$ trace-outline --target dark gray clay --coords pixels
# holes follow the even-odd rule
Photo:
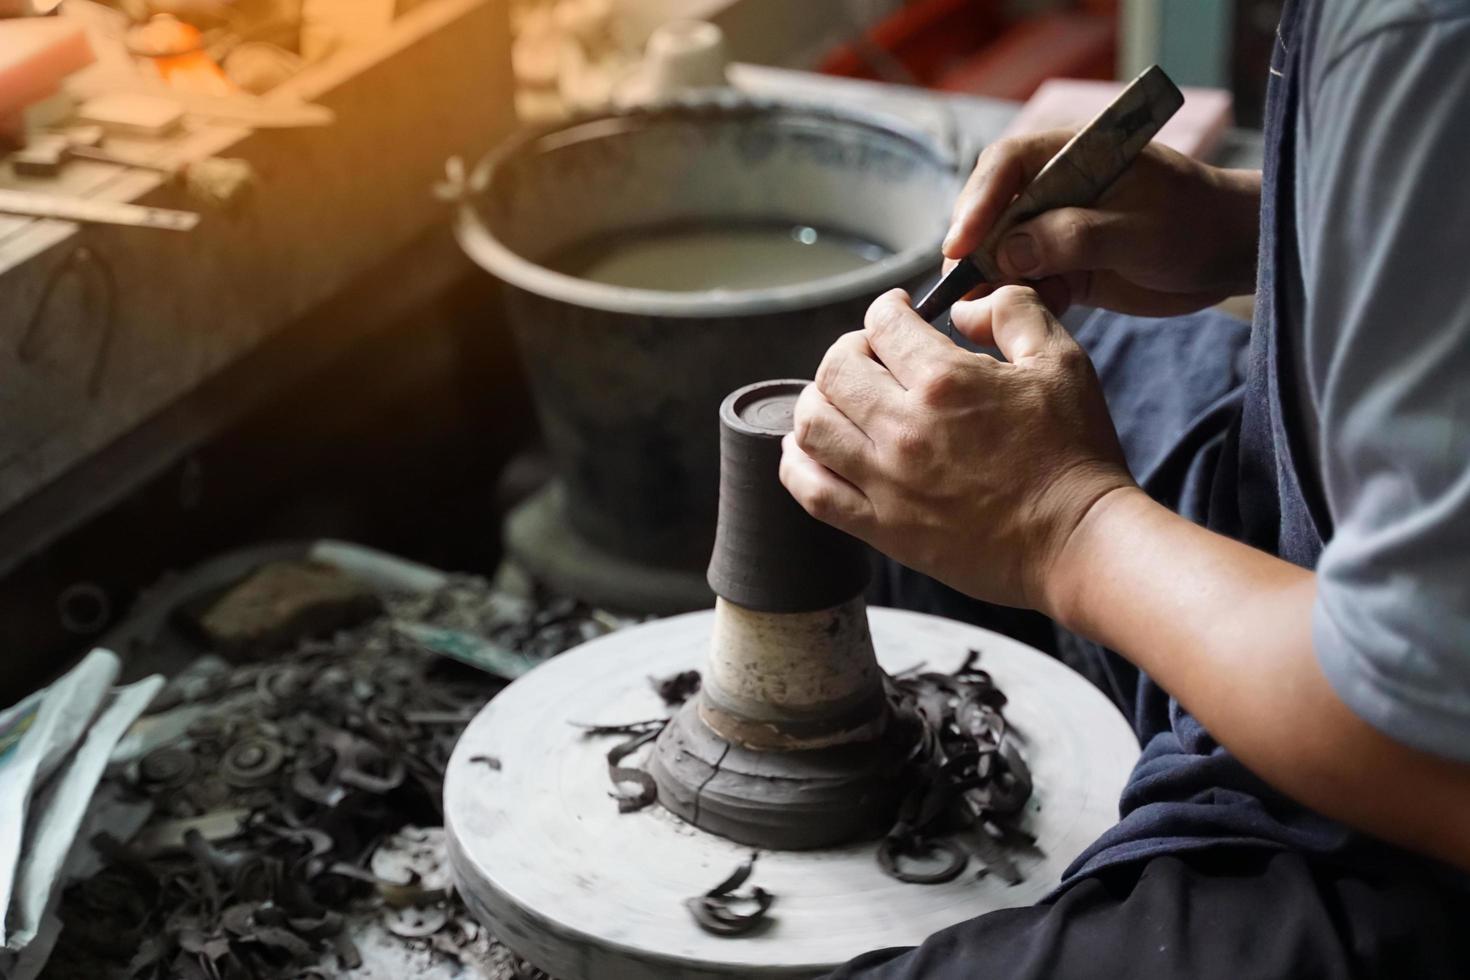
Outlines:
[[[855,539],[810,516],[791,496],[778,479],[783,436],[791,431],[793,407],[807,381],[779,380],[751,383],[728,396],[720,407],[720,444],[721,466],[718,526],[707,579],[715,594],[746,608],[762,612],[787,613],[814,611],[833,607],[863,592],[868,582],[868,564],[863,545]]]

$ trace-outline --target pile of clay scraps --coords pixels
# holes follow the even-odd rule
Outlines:
[[[387,597],[381,613],[328,639],[308,639],[270,660],[233,664],[208,656],[170,681],[152,708],[153,745],[118,782],[120,790],[151,802],[155,814],[139,835],[125,842],[101,836],[93,842],[109,861],[104,871],[70,888],[62,901],[63,938],[46,969],[52,978],[220,980],[342,976],[365,963],[366,975],[383,976],[384,944],[402,947],[387,958],[415,974],[514,980],[545,980],[480,928],[453,893],[444,846],[440,804],[444,766],[463,727],[504,682],[486,671],[489,649],[514,655],[517,669],[608,630],[585,605],[548,597],[513,603],[478,580],[455,579],[431,595]],[[404,949],[419,957],[405,964]]]
[[[898,880],[919,884],[950,882],[965,871],[971,851],[982,864],[981,875],[994,871],[1013,885],[1023,880],[1011,854],[1035,848],[1035,841],[1019,827],[1019,818],[1032,792],[1032,779],[1020,750],[1018,733],[1008,726],[1003,711],[1007,699],[988,672],[978,667],[980,652],[972,649],[960,667],[952,673],[918,672],[897,676],[890,681],[890,698],[898,714],[916,714],[921,724],[921,738],[910,761],[910,788],[893,827],[879,844],[877,858],[884,871]]]

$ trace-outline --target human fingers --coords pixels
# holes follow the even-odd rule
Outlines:
[[[1036,290],[1052,313],[1059,316],[1075,302],[1083,302],[1082,290],[1092,273],[1074,273],[1067,276],[1050,276],[1037,280],[1029,280],[1024,283]],[[975,300],[988,295],[1000,286],[1009,284],[1005,281],[994,283],[983,281],[963,296],[960,301]],[[945,260],[943,271],[944,276],[957,264],[955,260]]]
[[[1011,285],[1002,287],[983,299],[957,304],[952,311],[954,326],[975,343],[999,348],[1008,361],[1014,364],[1050,351],[1061,345],[1075,343],[1052,315],[1036,291],[1024,286]]]
[[[869,345],[892,377],[905,389],[911,389],[926,382],[952,358],[958,349],[952,341],[922,319],[912,308],[907,294],[901,290],[891,290],[878,298],[868,309],[864,329]]]
[[[809,457],[848,481],[859,482],[867,471],[872,449],[871,440],[857,425],[832,404],[815,384],[809,384],[803,390],[794,408],[793,429],[796,445]]]
[[[815,386],[825,398],[860,429],[866,432],[876,417],[888,411],[886,404],[903,393],[904,389],[878,359],[864,331],[855,331],[843,335],[830,347],[819,366],[814,379]]]
[[[960,300],[976,300],[995,288],[987,281],[965,293]],[[939,271],[939,278],[949,275],[961,261],[957,259],[945,259]]]
[[[872,527],[874,514],[871,502],[852,484],[808,456],[797,444],[793,433],[783,437],[783,452],[779,468],[779,479],[800,506],[817,519],[859,537]]]
[[[996,250],[996,262],[1002,273],[1011,278],[1030,280],[1076,272],[1115,268],[1126,259],[1128,250],[1138,248],[1139,242],[1130,239],[1128,224],[1121,216],[1089,208],[1062,208],[1043,213],[1010,231],[999,243]]]
[[[1226,288],[1180,292],[1154,289],[1134,282],[1121,275],[1107,271],[1075,274],[1066,278],[1080,280],[1073,296],[1077,302],[1139,316],[1156,317],[1173,316],[1191,313],[1218,303],[1227,298],[1231,291]]]
[[[943,254],[952,259],[964,257],[977,249],[1002,211],[1072,135],[1069,131],[1057,130],[1005,139],[992,144],[982,152],[953,209],[951,226],[942,246]]]

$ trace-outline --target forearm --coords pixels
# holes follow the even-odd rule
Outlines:
[[[1170,692],[1252,771],[1284,793],[1322,813],[1380,837],[1470,869],[1470,767],[1408,749],[1364,723],[1339,700],[1319,668],[1312,644],[1311,620],[1316,584],[1312,573],[1208,531],[1168,511],[1135,488],[1113,492],[1093,507],[1071,536],[1049,575],[1046,588],[1048,611],[1064,625],[1123,654]]]
[[[1256,288],[1260,226],[1259,222],[1262,174],[1260,170],[1224,169],[1205,165],[1207,179],[1216,192],[1217,206],[1207,220],[1197,215],[1185,219],[1197,222],[1200,234],[1211,237],[1217,244],[1218,277],[1229,284],[1232,296],[1253,293]]]

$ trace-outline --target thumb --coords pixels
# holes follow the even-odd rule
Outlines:
[[[958,303],[951,310],[952,322],[965,336],[977,344],[999,348],[1005,359],[1013,364],[1044,353],[1054,348],[1057,344],[1070,341],[1070,336],[1050,312],[1036,291],[1025,286],[1009,285],[999,288],[989,295],[980,299]]]
[[[1081,208],[1063,208],[1044,213],[1016,227],[1003,238],[996,249],[996,262],[1006,277],[1032,279],[1080,271],[1089,271],[1104,267],[1108,254],[1116,254],[1117,219],[1098,211]]]

